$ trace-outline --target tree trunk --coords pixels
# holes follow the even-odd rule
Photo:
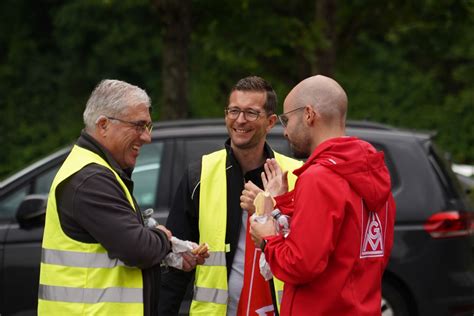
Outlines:
[[[323,36],[327,45],[317,48],[316,52],[316,62],[313,66],[312,70],[314,74],[321,74],[331,76],[334,74],[334,70],[336,59],[336,27],[335,23],[336,5],[336,0],[316,0],[316,20],[321,22],[322,28]]]
[[[155,0],[155,4],[158,9],[163,27],[162,40],[162,70],[163,106],[160,110],[160,119],[172,119],[185,118],[189,117],[188,85],[189,70],[188,63],[188,53],[190,40],[191,26],[191,0]]]

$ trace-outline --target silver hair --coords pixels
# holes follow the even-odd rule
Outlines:
[[[150,109],[151,103],[151,99],[143,89],[125,82],[117,80],[105,79],[100,82],[95,88],[88,100],[83,114],[83,118],[86,130],[92,131],[94,128],[98,120],[102,115],[109,116],[118,116],[125,111],[128,107],[144,104]]]

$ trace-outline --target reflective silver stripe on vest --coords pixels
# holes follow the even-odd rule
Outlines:
[[[211,252],[213,251],[209,252],[210,257],[206,259],[203,265],[208,266],[226,266],[226,261],[225,252]]]
[[[110,259],[107,253],[90,253],[70,251],[47,249],[42,247],[42,263],[48,264],[52,264],[64,266],[78,267],[91,268],[112,268],[118,266],[124,266],[125,264],[121,261],[117,259]]]
[[[79,303],[91,303],[89,304],[106,302],[119,303],[143,303],[143,290],[140,288],[117,288],[119,287],[99,289],[101,288],[78,288],[55,286],[51,286],[40,284],[39,287],[38,298],[43,300]]]
[[[280,305],[281,305],[283,293],[283,290],[278,290],[278,294],[277,292],[278,297],[278,301]]]
[[[208,302],[220,304],[227,304],[228,300],[228,291],[219,289],[199,287],[195,286],[194,291],[193,300],[198,301],[204,302]]]

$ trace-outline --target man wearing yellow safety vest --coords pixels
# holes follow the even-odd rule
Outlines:
[[[273,158],[279,161],[283,169],[291,171],[301,166],[301,162],[274,152],[266,142],[266,136],[276,122],[276,94],[272,87],[261,77],[251,76],[242,79],[232,88],[225,113],[225,120],[230,139],[226,141],[224,149],[203,156],[202,160],[189,164],[178,188],[167,222],[167,227],[172,230],[174,235],[181,239],[209,243],[210,256],[203,265],[197,267],[193,274],[173,269],[162,275],[159,309],[161,315],[177,315],[182,300],[189,282],[195,275],[193,299],[190,309],[190,315],[253,315],[257,313],[276,314],[282,293],[282,283],[277,280],[266,282],[260,274],[258,264],[261,251],[253,245],[248,232],[248,220],[251,210],[242,209],[240,203],[241,194],[246,182],[250,181],[263,188],[261,176],[266,159]],[[290,176],[290,187],[296,178]]]
[[[83,115],[85,128],[53,181],[48,201],[42,251],[40,274],[38,315],[156,315],[158,287],[160,272],[160,262],[169,251],[171,233],[162,226],[146,228],[139,208],[133,196],[133,185],[131,174],[142,145],[151,141],[150,99],[144,90],[119,80],[104,80],[95,88],[88,101]]]

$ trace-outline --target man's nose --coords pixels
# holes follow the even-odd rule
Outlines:
[[[241,122],[246,122],[247,120],[245,114],[245,112],[241,111],[238,116],[237,115],[236,121]]]
[[[141,132],[140,138],[143,142],[144,143],[151,143],[151,133],[147,130],[145,130],[142,134]]]

